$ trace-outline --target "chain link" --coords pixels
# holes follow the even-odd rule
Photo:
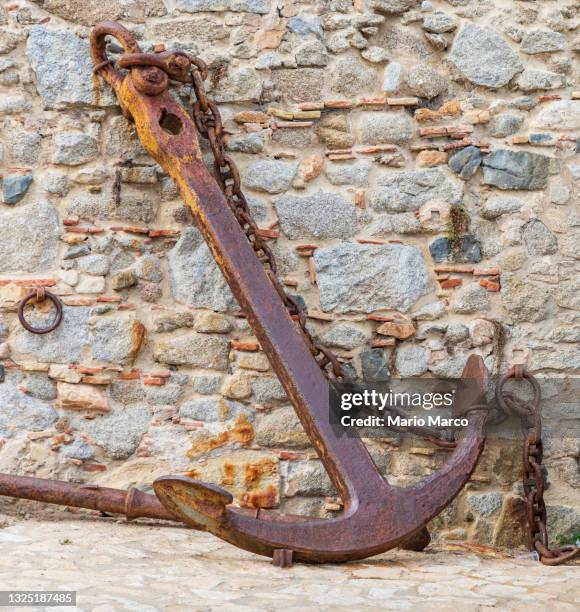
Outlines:
[[[198,57],[192,60],[191,82],[196,99],[193,105],[193,118],[199,134],[208,141],[214,160],[214,174],[226,198],[228,205],[235,216],[258,258],[262,263],[269,278],[292,318],[297,322],[303,334],[309,349],[326,377],[332,376],[340,381],[348,378],[337,357],[332,351],[314,338],[307,329],[307,319],[305,307],[294,297],[286,293],[277,276],[277,268],[273,252],[260,235],[258,226],[252,216],[246,199],[241,190],[240,174],[233,159],[226,153],[223,136],[223,124],[217,104],[208,98],[204,83],[208,73],[207,66]]]
[[[523,452],[523,488],[526,513],[528,544],[529,549],[537,551],[541,562],[547,565],[560,565],[580,555],[580,548],[576,545],[567,545],[559,547],[549,547],[547,528],[547,513],[544,498],[545,484],[541,416],[541,395],[538,380],[524,367],[520,365],[511,368],[500,380],[496,388],[496,403],[507,415],[519,417],[524,437]],[[526,379],[532,387],[534,394],[533,400],[526,401],[504,390],[505,383],[511,378]]]

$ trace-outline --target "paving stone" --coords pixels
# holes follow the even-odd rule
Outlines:
[[[429,292],[431,286],[422,254],[416,247],[395,244],[375,245],[367,245],[352,243],[343,243],[336,245],[317,249],[314,255],[321,306],[324,311],[345,312],[371,312],[383,308],[389,308],[407,311],[423,295]]]

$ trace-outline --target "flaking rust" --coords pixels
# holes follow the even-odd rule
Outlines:
[[[302,425],[343,502],[343,513],[330,520],[278,513],[261,507],[278,504],[274,486],[255,482],[259,475],[251,466],[241,474],[246,489],[239,503],[252,508],[232,506],[233,496],[220,487],[181,476],[164,476],[153,483],[157,498],[137,492],[90,490],[70,484],[7,476],[0,476],[0,494],[115,512],[126,512],[128,517],[147,516],[178,519],[195,528],[204,529],[240,548],[273,558],[276,565],[286,567],[294,561],[315,562],[337,562],[360,559],[400,546],[424,531],[424,526],[456,497],[474,470],[484,445],[485,412],[479,408],[470,415],[469,424],[447,463],[423,482],[407,490],[392,486],[380,475],[362,440],[340,435],[329,421],[329,384],[326,371],[329,367],[338,378],[344,374],[336,356],[308,334],[306,313],[297,301],[286,293],[276,276],[276,267],[270,249],[259,235],[240,188],[240,177],[234,162],[225,151],[219,110],[207,97],[203,84],[208,75],[204,63],[180,52],[143,54],[132,34],[116,22],[101,22],[91,32],[91,53],[96,69],[114,89],[124,115],[134,122],[141,143],[175,182],[184,202],[190,207],[194,219],[293,406]],[[169,80],[192,83],[197,99],[194,109],[195,122],[168,92]],[[106,36],[114,36],[126,51],[118,63],[130,72],[121,74],[106,55]],[[476,380],[483,391],[487,374],[481,358],[471,356],[463,375]],[[203,163],[197,138],[198,133],[208,139],[215,159],[215,177],[211,175]],[[232,429],[243,443],[250,442],[251,424],[240,423]],[[240,476],[224,472],[224,484]],[[455,398],[468,408],[472,398]]]

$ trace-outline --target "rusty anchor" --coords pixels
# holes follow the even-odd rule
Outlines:
[[[405,489],[390,485],[379,473],[362,441],[338,436],[328,421],[329,384],[300,328],[289,314],[270,273],[266,272],[257,254],[267,250],[252,246],[217,181],[227,193],[239,193],[239,175],[216,141],[222,132],[218,114],[199,85],[206,75],[200,62],[178,52],[142,53],[132,34],[116,22],[101,22],[91,32],[91,51],[96,70],[114,89],[124,114],[133,121],[143,146],[174,180],[184,201],[191,209],[195,221],[292,403],[301,422],[344,504],[344,514],[334,519],[315,519],[263,510],[255,513],[232,506],[233,498],[227,491],[213,485],[178,476],[159,477],[153,485],[157,497],[170,514],[197,528],[201,527],[235,546],[276,559],[283,565],[290,560],[316,562],[353,560],[380,553],[399,545],[421,530],[425,524],[451,502],[465,484],[476,465],[484,444],[485,412],[480,410],[470,414],[470,425],[447,463],[419,485]],[[186,111],[168,92],[169,80],[197,83],[197,110],[194,122]],[[213,132],[208,138],[216,157],[217,182],[203,163],[197,133],[208,136],[207,126],[200,117],[201,113],[211,111]],[[116,37],[126,51],[117,65],[130,70],[123,75],[106,55],[106,36]],[[463,375],[485,382],[485,369],[480,359],[472,357]]]

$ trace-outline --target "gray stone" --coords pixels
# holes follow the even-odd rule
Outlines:
[[[232,102],[259,102],[262,92],[262,80],[252,67],[244,67],[230,74],[219,82],[217,88],[213,90],[211,94],[214,101],[219,103]]]
[[[323,43],[318,40],[313,40],[304,44],[298,48],[295,55],[298,66],[322,67],[328,65],[330,58]]]
[[[223,25],[212,18],[205,17],[194,19],[174,19],[170,21],[160,22],[152,24],[150,34],[153,39],[157,41],[182,41],[186,39],[195,41],[210,42],[226,39],[229,37],[228,29]]]
[[[31,111],[32,107],[30,101],[21,96],[13,96],[3,95],[0,101],[0,116],[4,115],[15,114]]]
[[[2,408],[0,412],[0,437],[9,438],[13,436],[15,431],[42,431],[48,429],[58,419],[58,415],[51,405],[41,400],[29,396],[21,392],[16,384],[8,379],[0,385],[0,404]]]
[[[467,23],[462,26],[453,43],[449,57],[452,64],[459,70],[461,74],[474,84],[494,89],[504,86],[518,73],[522,71],[524,67],[519,57],[511,48],[504,39],[497,34],[493,29],[476,25],[471,23]]]
[[[561,250],[564,255],[571,258],[576,259],[580,259],[580,231],[576,230],[571,230],[568,234],[564,236],[560,239],[561,245]],[[569,220],[572,221],[573,217]]]
[[[270,9],[270,0],[176,0],[175,5],[178,10],[191,13],[209,11],[220,12],[224,11],[241,12],[264,14],[268,13]]]
[[[324,311],[334,311],[338,313],[355,311],[368,313],[383,308],[388,308],[406,311],[423,295],[432,289],[422,253],[415,247],[397,244],[367,245],[352,243],[344,243],[317,249],[314,254],[314,262],[316,267],[321,306]]]
[[[563,308],[567,308],[575,310],[580,310],[580,279],[576,277],[568,280],[560,281],[558,284],[556,295],[556,301],[559,306]]]
[[[433,241],[429,246],[429,250],[432,257],[435,262],[442,262],[451,260],[457,263],[477,263],[481,261],[482,257],[482,253],[481,244],[472,235],[468,234],[463,236],[460,244],[455,247],[447,237],[440,237]]]
[[[545,106],[539,113],[534,121],[534,125],[540,128],[559,131],[561,130],[572,131],[580,129],[580,104],[574,100],[559,100],[551,103]]]
[[[293,239],[303,238],[307,236],[317,238],[346,238],[352,236],[357,230],[355,208],[352,200],[346,200],[338,194],[320,191],[306,197],[301,197],[290,195],[285,195],[277,198],[274,203],[279,220],[281,229],[288,238]]]
[[[555,342],[559,342],[574,343],[580,342],[580,325],[577,325],[569,327],[558,327],[552,330],[549,335],[549,339]]]
[[[517,133],[523,124],[524,118],[522,115],[513,113],[505,112],[507,113],[501,113],[493,117],[489,125],[489,130],[491,135],[498,138],[503,138],[511,135]]]
[[[468,339],[470,334],[469,329],[467,326],[459,322],[453,322],[453,321],[449,323],[445,332],[445,343],[448,345],[454,346]]]
[[[287,396],[278,378],[271,376],[258,376],[252,383],[252,391],[256,402],[262,404],[270,404],[274,402],[287,401]]]
[[[419,0],[371,0],[369,7],[378,12],[389,14],[402,14],[419,4]]]
[[[88,420],[75,415],[73,421],[75,428],[88,436],[94,443],[102,448],[108,457],[119,460],[128,458],[135,452],[147,430],[152,416],[149,408],[141,405],[127,405],[125,406],[114,406],[110,413],[103,415],[97,415],[94,419]]]
[[[135,359],[141,346],[142,338],[142,324],[133,317],[125,319],[117,318],[99,318],[91,329],[91,348],[94,359],[105,362],[120,363],[126,363]]]
[[[142,280],[158,283],[163,279],[162,264],[160,260],[156,255],[146,254],[137,261],[134,269],[137,277]]]
[[[426,372],[428,368],[428,351],[423,346],[404,343],[399,345],[396,353],[395,364],[398,376],[405,377],[420,376]]]
[[[63,172],[59,170],[49,170],[46,174],[43,181],[43,186],[47,192],[55,195],[64,196],[68,194],[70,188],[68,176]]]
[[[401,86],[403,78],[403,68],[402,64],[396,62],[392,62],[387,66],[385,67],[383,75],[382,90],[387,93],[393,93],[398,91]]]
[[[389,55],[386,50],[381,47],[375,46],[371,46],[361,52],[361,56],[366,60],[372,63],[381,63],[385,62],[389,60]]]
[[[36,86],[46,109],[82,106],[107,106],[116,105],[116,100],[110,88],[101,81],[95,88],[93,73],[93,63],[89,55],[88,40],[80,38],[69,29],[50,29],[41,25],[32,26],[27,42],[26,55],[36,75]]]
[[[441,11],[436,11],[424,17],[422,26],[425,31],[440,34],[453,31],[457,27],[455,19],[450,15]]]
[[[273,71],[271,78],[275,88],[282,96],[290,101],[302,102],[319,100],[321,98],[325,80],[327,78],[327,74],[325,70],[317,68],[300,68],[298,69],[282,69]]]
[[[71,165],[79,165],[95,159],[98,154],[98,145],[96,140],[89,135],[79,132],[64,132],[56,134],[54,138],[54,148],[52,158],[52,162],[56,164]]]
[[[363,113],[359,122],[359,138],[361,142],[371,144],[394,143],[402,143],[407,142],[413,137],[414,131],[413,123],[410,117],[404,113],[384,112]]]
[[[376,348],[374,349],[366,349],[360,353],[361,368],[362,372],[362,377],[365,382],[385,382],[390,380],[390,373],[387,355],[384,349],[380,348]]]
[[[521,43],[521,49],[524,53],[529,54],[549,53],[566,50],[566,39],[564,35],[558,32],[536,29],[525,33]]]
[[[501,507],[503,502],[503,498],[501,494],[492,492],[493,493],[472,494],[468,495],[466,500],[468,505],[475,514],[485,517],[490,517],[496,514]]]
[[[3,202],[6,204],[15,204],[22,200],[34,178],[30,175],[12,174],[14,175],[5,175],[2,181],[2,190]]]
[[[494,220],[505,214],[511,214],[519,211],[524,203],[521,199],[515,197],[505,196],[497,196],[489,199],[485,202],[480,214],[484,218],[488,220]]]
[[[156,218],[158,204],[157,199],[152,199],[145,194],[138,191],[133,193],[128,193],[124,187],[121,194],[120,202],[112,208],[111,216],[120,220],[135,222],[150,223]]]
[[[443,301],[438,301],[436,302],[428,303],[418,309],[412,313],[412,319],[419,321],[431,321],[436,320],[442,317],[446,312],[446,307]]]
[[[469,357],[469,353],[465,352],[458,352],[445,358],[431,363],[428,370],[436,377],[441,378],[460,378]]]
[[[367,332],[360,328],[348,323],[339,323],[334,325],[321,336],[322,341],[326,345],[347,350],[355,349],[369,340],[370,336]]]
[[[57,395],[56,386],[55,382],[49,378],[47,374],[42,372],[29,372],[26,376],[23,382],[23,390],[29,395],[37,399],[47,401],[51,401],[55,399]]]
[[[109,256],[96,254],[92,254],[77,258],[76,265],[77,269],[86,273],[99,276],[103,276],[108,273],[110,266]]]
[[[520,151],[516,152],[504,149],[493,151],[483,159],[483,183],[507,190],[534,190],[546,188],[550,165],[550,157],[543,155]]]
[[[531,356],[529,367],[533,370],[553,369],[558,371],[575,370],[580,369],[580,350],[577,346],[569,347],[563,347],[560,345],[554,350],[538,350],[533,352]],[[575,404],[573,410],[577,409]]]
[[[364,187],[368,185],[369,174],[372,167],[370,163],[364,160],[358,160],[352,163],[335,163],[327,164],[325,168],[325,173],[330,183],[334,185],[353,185],[359,187]]]
[[[549,90],[561,88],[566,86],[566,77],[564,74],[541,70],[535,69],[525,69],[518,78],[517,81],[518,88],[523,91]]]
[[[263,192],[274,194],[281,193],[289,189],[298,167],[298,162],[292,162],[277,160],[270,160],[265,159],[253,162],[246,168],[244,175],[244,180],[247,187]]]
[[[575,541],[580,533],[580,512],[577,507],[571,506],[563,506],[547,505],[547,512],[548,518],[547,522],[548,534],[552,541],[557,541],[563,537],[570,541]]]
[[[23,329],[18,331],[14,343],[14,348],[17,352],[31,355],[39,361],[54,363],[63,363],[78,362],[85,347],[88,343],[89,338],[88,331],[88,323],[91,309],[83,307],[73,307],[63,306],[63,320],[58,328],[49,334],[43,335],[35,335]],[[35,322],[33,318],[29,317],[32,324],[40,324],[40,322]]]
[[[377,78],[377,74],[375,69],[368,66],[354,57],[346,57],[335,62],[330,71],[331,87],[333,91],[346,96],[360,95],[363,91],[374,88]]]
[[[85,461],[94,459],[95,453],[94,448],[81,439],[76,439],[71,443],[60,447],[59,452],[60,456]]]
[[[42,136],[38,133],[33,133],[22,130],[14,129],[10,131],[10,133],[5,135],[5,140],[12,162],[24,165],[33,165],[37,164],[41,148]]]
[[[112,196],[107,193],[96,193],[80,192],[82,193],[72,194],[68,200],[65,213],[69,216],[76,215],[84,219],[91,220],[101,218],[111,218],[114,205]]]
[[[182,312],[175,312],[163,313],[154,318],[154,325],[155,331],[161,333],[173,331],[176,329],[187,327],[193,327],[194,323],[194,317],[192,312],[188,311],[184,311]]]
[[[237,134],[228,136],[226,148],[229,151],[251,154],[259,153],[263,151],[266,137],[267,130],[262,130],[264,131],[245,134]]]
[[[0,211],[0,273],[35,273],[53,268],[56,260],[60,230],[57,212],[53,206],[45,202],[25,205],[13,210]]]
[[[501,280],[502,284],[501,298],[503,307],[508,312],[513,322],[535,322],[543,320],[548,316],[549,294],[543,287],[529,282],[526,278],[513,273],[504,273]]]
[[[522,232],[523,239],[529,254],[533,256],[546,255],[555,253],[558,247],[558,243],[556,238],[544,223],[538,219],[533,219],[524,225]]]
[[[417,210],[424,204],[432,200],[443,200],[450,204],[459,204],[463,196],[463,183],[451,177],[440,168],[413,171],[406,171],[387,174],[378,178],[378,188],[370,194],[370,206],[378,211],[400,212]]]
[[[310,442],[292,406],[284,406],[273,411],[263,416],[259,422],[256,428],[255,442],[261,446],[272,448],[306,448],[310,446]]]
[[[242,404],[220,398],[208,398],[206,399],[195,399],[183,403],[179,410],[179,416],[205,422],[222,422],[235,419],[242,415],[248,417],[252,417],[252,411],[247,407]]]
[[[168,254],[171,292],[174,299],[181,303],[198,308],[207,308],[221,312],[234,309],[237,304],[226,282],[202,236],[197,229],[190,227],[184,231],[175,246]]]
[[[134,124],[130,123],[123,115],[111,117],[108,127],[104,134],[105,142],[104,146],[106,155],[117,157],[124,159],[132,159],[136,157],[147,155],[138,138]]]
[[[111,399],[125,404],[138,403],[145,399],[145,391],[143,386],[139,382],[133,381],[114,380],[108,388]]]
[[[260,55],[253,65],[256,70],[264,70],[280,68],[282,67],[284,62],[283,57],[279,53],[273,52],[268,52]]]
[[[207,375],[194,375],[191,377],[192,389],[195,393],[209,395],[217,393],[221,387],[222,379],[220,375],[213,375],[209,374]]]
[[[303,496],[325,496],[336,495],[336,492],[321,462],[317,460],[311,461],[290,461],[284,463],[285,473],[283,473],[281,494],[286,497]]]
[[[313,34],[319,38],[323,38],[323,33],[319,16],[314,15],[303,14],[292,17],[288,21],[287,26],[289,31],[297,34],[303,37]]]
[[[468,146],[453,154],[449,159],[448,165],[460,178],[467,180],[473,176],[477,171],[482,162],[482,156],[481,151],[478,147],[472,146]]]
[[[472,314],[474,313],[488,311],[490,307],[489,293],[477,283],[471,283],[462,287],[455,292],[454,301],[452,307],[453,312],[460,314]]]
[[[154,360],[171,365],[189,365],[202,368],[210,368],[225,371],[229,364],[229,339],[223,336],[191,332],[185,332],[176,337],[156,339],[153,349]]]
[[[423,64],[416,64],[407,71],[405,78],[407,85],[411,92],[417,96],[430,99],[443,94],[448,90],[448,79],[443,75],[427,65]]]

